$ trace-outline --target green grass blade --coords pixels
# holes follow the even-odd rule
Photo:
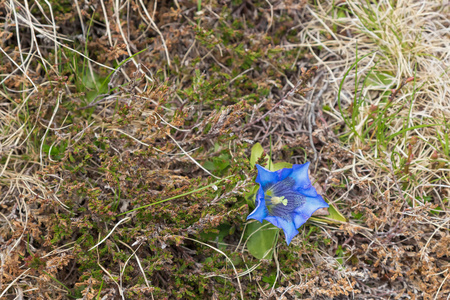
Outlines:
[[[231,175],[227,177],[219,180],[204,187],[188,192],[172,197],[156,202],[136,208],[126,212],[120,214],[117,216],[121,216],[135,211],[149,207],[154,205],[159,204],[172,200],[182,197],[198,192],[216,185],[217,184],[234,176],[232,175]]]

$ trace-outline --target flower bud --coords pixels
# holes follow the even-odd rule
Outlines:
[[[372,112],[376,112],[378,110],[378,106],[373,104],[372,104],[369,109],[371,113]]]
[[[431,156],[431,159],[435,160],[438,159],[438,153],[435,149]]]

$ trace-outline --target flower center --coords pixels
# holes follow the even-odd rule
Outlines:
[[[275,205],[282,204],[286,206],[288,204],[288,200],[283,196],[279,197],[273,196],[270,200],[272,205]]]
[[[291,215],[295,209],[304,205],[307,199],[292,188],[295,186],[295,181],[292,177],[288,177],[283,180],[268,186],[264,192],[265,194],[265,201],[266,205],[269,215],[283,218],[291,221]]]

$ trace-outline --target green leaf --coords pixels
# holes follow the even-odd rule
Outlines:
[[[273,163],[269,156],[266,153],[265,160],[268,162],[263,166],[273,172],[284,168],[291,168],[292,164],[285,162],[283,162]],[[251,166],[255,166],[257,161],[259,160],[264,153],[264,150],[260,143],[256,143],[252,148],[250,162]]]
[[[259,158],[263,155],[264,151],[264,150],[260,143],[256,143],[252,148],[251,153],[250,164],[253,166],[255,166]]]
[[[353,218],[359,220],[363,217],[363,213],[359,212],[358,213],[352,212],[351,213]]]
[[[324,197],[323,197],[328,204],[330,205],[328,209],[329,215],[327,216],[315,217],[311,217],[310,220],[323,223],[332,224],[339,224],[348,222],[348,220],[338,209],[338,208],[331,203]]]
[[[275,271],[272,271],[270,275],[271,276],[264,276],[262,277],[262,281],[268,283],[272,286],[274,285],[276,281],[277,275]]]
[[[222,243],[224,238],[228,235],[230,234],[230,230],[232,227],[228,224],[222,224],[217,227],[216,228],[218,232],[209,232],[207,233],[203,232],[200,234],[203,240],[210,242],[214,242],[218,243],[218,248],[221,250],[226,250],[227,246],[226,245]]]
[[[430,213],[435,215],[439,215],[439,213],[443,212],[443,209],[439,206],[438,205],[435,209],[431,209],[430,212]]]
[[[244,195],[246,202],[249,206],[250,209],[254,209],[255,207],[256,194],[259,188],[259,185],[256,185],[252,187],[248,192],[244,193]]]
[[[203,166],[208,170],[212,172],[217,172],[219,176],[220,175],[223,175],[228,167],[230,166],[231,157],[227,153],[223,153],[218,156],[219,157],[214,157],[210,160],[203,163]]]
[[[275,245],[279,229],[270,223],[265,220],[262,225],[261,223],[257,221],[247,225],[247,227],[244,236],[245,239],[248,238],[247,247],[248,251],[257,259],[272,259],[274,245]]]
[[[277,171],[284,168],[292,168],[292,164],[285,162],[279,162],[277,163],[271,164],[270,172],[271,171]]]
[[[394,81],[394,77],[390,73],[386,72],[381,72],[375,71],[369,75],[367,86],[378,86],[380,87],[393,85]]]
[[[91,89],[98,90],[102,83],[105,79],[104,77],[100,77],[98,74],[94,73],[92,75],[90,74],[84,74],[82,78],[82,84],[89,89]]]

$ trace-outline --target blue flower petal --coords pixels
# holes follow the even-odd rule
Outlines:
[[[300,193],[301,194],[308,197],[315,197],[318,195],[309,178],[308,171],[309,166],[310,162],[307,162],[307,163],[299,165],[298,164],[294,164],[292,168],[293,172],[289,175],[295,180],[295,185],[294,189]]]
[[[306,202],[303,206],[295,208],[295,213],[300,213],[309,218],[315,211],[321,208],[327,208],[330,206],[325,201],[320,195],[315,196],[317,197],[308,197],[306,198]]]
[[[249,215],[248,214],[247,220],[249,219],[253,219],[257,220],[262,223],[265,217],[266,219],[267,215],[267,211],[265,203],[264,194],[263,190],[260,188],[256,196],[256,204],[257,206],[255,210]]]
[[[258,170],[258,174],[256,180],[256,182],[260,184],[264,190],[267,185],[277,181],[278,176],[277,175],[275,172],[272,172],[265,168],[257,164],[256,166]]]
[[[293,219],[295,227],[295,228],[299,228],[300,227],[309,219],[310,215],[309,216],[305,214],[302,212],[297,212],[296,214],[295,212]]]
[[[273,172],[257,164],[256,165],[256,166],[258,170],[258,174],[256,180],[257,184],[258,182],[264,190],[266,189],[267,185],[283,180],[293,173],[291,168],[284,168],[280,170]]]
[[[287,244],[289,245],[289,244],[293,238],[293,237],[299,233],[297,229],[295,227],[294,222],[286,220],[286,219],[273,216],[269,216],[265,219],[277,227],[283,229],[285,236]]]
[[[278,177],[278,181],[281,181],[287,178],[288,176],[292,174],[292,168],[285,168],[281,169],[277,171],[274,171],[277,173]]]

